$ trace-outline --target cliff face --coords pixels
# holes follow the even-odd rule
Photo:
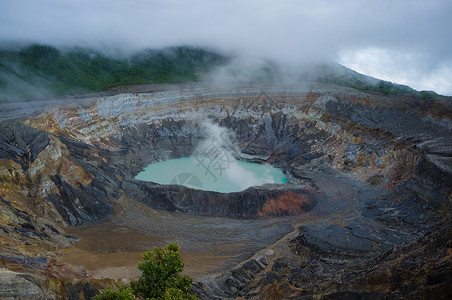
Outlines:
[[[437,290],[444,295],[444,286],[451,281],[451,263],[449,249],[450,231],[446,230],[450,217],[452,194],[452,104],[444,100],[423,100],[410,96],[387,96],[331,86],[316,85],[305,89],[282,87],[259,87],[228,90],[212,90],[201,88],[153,93],[129,94],[86,99],[67,105],[49,106],[43,112],[14,119],[3,117],[0,128],[0,232],[2,243],[0,257],[3,267],[17,273],[10,276],[12,288],[22,289],[22,273],[33,277],[39,288],[49,283],[49,277],[63,284],[63,278],[83,278],[83,272],[54,261],[60,248],[75,242],[77,238],[63,234],[66,226],[94,224],[109,220],[119,220],[118,211],[121,201],[140,202],[152,208],[180,212],[192,215],[241,219],[257,219],[293,216],[297,225],[291,235],[274,237],[275,242],[229,273],[212,280],[201,279],[194,288],[197,294],[206,298],[244,296],[281,298],[315,295],[335,298],[350,295],[410,295],[422,285],[424,291]],[[289,184],[254,187],[241,192],[225,194],[195,190],[177,186],[164,186],[135,180],[134,176],[150,163],[168,159],[190,156],[205,138],[202,122],[207,118],[232,132],[236,158],[259,163],[269,163],[284,170],[291,180]],[[421,245],[422,262],[411,264],[400,260],[401,243],[407,243],[407,251],[415,256],[415,245]],[[395,285],[398,269],[412,268],[403,273],[404,286]],[[47,294],[70,293],[67,282],[64,288],[50,290]],[[102,285],[83,281],[92,294]],[[429,237],[438,250],[422,246]],[[347,275],[353,269],[355,275]]]

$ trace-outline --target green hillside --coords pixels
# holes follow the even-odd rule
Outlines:
[[[218,54],[201,49],[186,47],[175,47],[158,50],[147,50],[134,55],[126,59],[115,59],[95,51],[81,48],[66,50],[60,50],[53,47],[42,45],[33,45],[17,50],[0,50],[0,103],[7,102],[27,101],[43,99],[50,97],[87,92],[92,92],[104,90],[114,86],[150,83],[175,83],[199,80],[200,74],[205,74],[214,67],[226,62],[227,58]]]
[[[365,90],[378,92],[389,95],[402,94],[410,94],[418,96],[425,99],[444,97],[432,91],[418,91],[408,86],[378,79],[370,76],[364,75],[333,62],[318,66],[315,67],[316,71],[312,73],[318,74],[316,81],[326,83],[330,83],[350,87],[361,90]]]
[[[44,45],[32,45],[14,50],[4,48],[0,50],[0,103],[11,102],[19,102],[48,99],[60,96],[102,91],[115,86],[154,83],[177,83],[198,81],[219,66],[226,66],[223,70],[225,75],[220,81],[232,78],[237,84],[276,84],[287,83],[287,77],[293,84],[304,81],[331,83],[363,90],[375,91],[387,94],[412,94],[424,98],[436,98],[441,96],[431,91],[417,91],[407,86],[397,84],[360,74],[334,62],[307,66],[289,75],[285,69],[273,61],[266,60],[260,65],[252,67],[240,64],[227,64],[232,58],[202,49],[189,47],[172,47],[159,50],[145,50],[125,58],[114,58],[93,50],[81,48],[75,48],[63,50]]]

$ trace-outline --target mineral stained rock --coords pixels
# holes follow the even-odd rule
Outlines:
[[[87,279],[82,269],[59,263],[59,249],[77,242],[77,237],[66,235],[65,228],[121,220],[118,211],[121,201],[144,204],[154,209],[173,211],[195,216],[255,220],[290,217],[295,226],[290,230],[275,231],[280,235],[269,237],[267,247],[259,249],[228,271],[222,270],[220,275],[197,279],[192,291],[201,298],[214,299],[243,297],[261,299],[320,298],[325,299],[398,298],[402,297],[447,299],[452,294],[452,234],[451,229],[452,177],[452,103],[448,99],[425,100],[409,95],[389,96],[334,86],[316,84],[309,87],[262,86],[227,90],[199,88],[89,98],[62,105],[52,105],[34,112],[0,114],[0,260],[1,266],[0,293],[2,297],[89,298],[112,281]],[[237,159],[259,163],[268,163],[282,169],[290,179],[290,183],[249,188],[242,192],[225,194],[195,190],[178,186],[166,186],[135,180],[134,176],[151,162],[190,156],[205,138],[201,125],[205,119],[227,129],[232,135]]]

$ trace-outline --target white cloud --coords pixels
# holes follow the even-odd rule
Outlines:
[[[419,90],[432,90],[445,95],[452,95],[452,64],[448,64],[443,62],[435,64],[429,64],[430,59],[427,54],[423,54],[393,51],[386,49],[372,47],[368,48],[345,51],[341,52],[338,57],[338,62],[358,72],[381,79],[411,86],[413,88]]]
[[[185,44],[197,46],[206,46],[256,57],[266,57],[295,64],[303,61],[324,58],[336,59],[348,51],[350,57],[363,49],[383,49],[399,55],[422,59],[424,64],[398,65],[399,78],[413,82],[409,74],[403,74],[407,68],[423,67],[420,74],[427,74],[422,81],[429,86],[442,86],[448,83],[441,80],[451,70],[452,42],[450,38],[452,0],[414,0],[410,1],[396,0],[283,0],[279,1],[269,0],[120,0],[0,0],[0,41],[19,39],[56,45],[78,45],[96,47],[106,50],[120,48],[125,51]],[[382,57],[381,61],[388,69],[379,71],[383,76],[394,73],[394,68],[388,68],[392,63],[384,63],[386,58]]]

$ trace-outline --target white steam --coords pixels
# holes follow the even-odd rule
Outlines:
[[[222,127],[207,118],[201,122],[201,131],[206,136],[205,140],[198,145],[193,154],[193,156],[200,156],[205,157],[213,163],[213,164],[220,163],[222,167],[221,172],[217,172],[219,179],[223,176],[238,186],[243,190],[252,186],[258,186],[269,183],[276,183],[270,173],[270,169],[266,169],[263,174],[256,174],[251,171],[246,169],[239,164],[236,158],[240,155],[240,150],[234,142],[235,138],[234,134],[229,129]]]
[[[220,150],[229,155],[233,158],[235,153],[239,153],[239,149],[233,141],[235,138],[234,134],[224,127],[220,126],[209,119],[204,119],[200,125],[202,134],[205,136],[205,140],[197,146],[195,152],[200,153],[207,151],[205,150],[213,149]]]
[[[275,183],[273,177],[269,174],[267,169],[264,176],[257,177],[254,173],[242,167],[238,164],[236,160],[234,160],[226,171],[226,175],[229,180],[239,186],[243,190],[249,187],[254,186],[258,186],[269,183]]]

